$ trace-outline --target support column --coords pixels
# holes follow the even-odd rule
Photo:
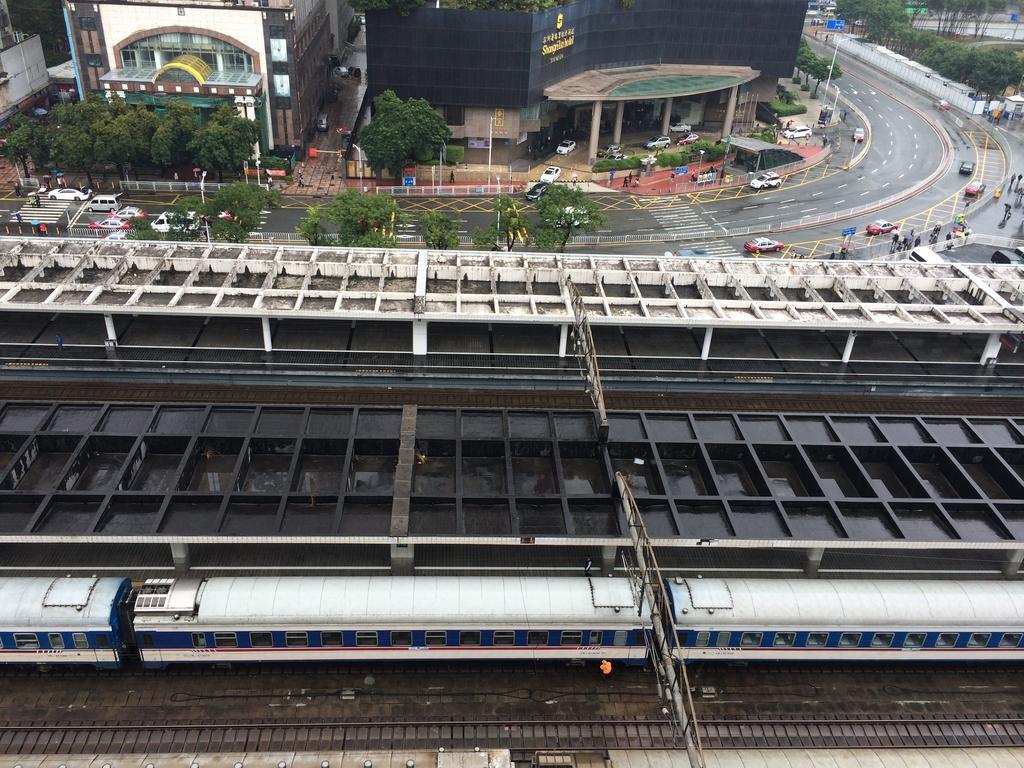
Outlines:
[[[616,113],[614,122],[612,143],[617,144],[621,144],[621,138],[624,115],[624,111],[625,101],[618,101],[616,104]]]
[[[805,566],[805,575],[813,577],[817,577],[822,559],[825,552],[825,548],[812,548],[807,550],[807,562]]]
[[[842,364],[848,364],[851,358],[854,345],[857,335],[857,331],[849,331],[843,353],[842,360]]]
[[[187,543],[171,543],[170,545],[172,560],[174,566],[176,570],[183,571],[188,569],[190,562],[189,548]]]
[[[390,563],[392,575],[401,576],[410,576],[414,574],[414,565],[415,549],[413,544],[399,543],[393,542],[390,547]]]
[[[738,96],[738,86],[733,86],[730,90],[726,110],[722,133],[723,137],[732,133],[734,119]]]
[[[661,130],[661,135],[668,135],[671,122],[671,116],[673,101],[673,97],[665,98],[663,108]]]
[[[430,456],[417,456],[415,441],[417,407],[413,405],[405,405],[402,412],[399,452],[393,483],[392,509],[389,534],[392,538],[390,552],[392,573],[396,575],[412,575],[414,560],[414,547],[403,541],[409,534],[409,512],[415,461],[430,461]]]
[[[569,327],[566,323],[559,326],[559,341],[558,354],[560,358],[566,357]]]
[[[414,356],[424,356],[427,354],[428,342],[428,325],[427,321],[421,320],[415,320],[412,329],[413,334],[412,343]]]
[[[112,341],[116,343],[117,339],[115,325],[111,314],[104,314],[103,316],[106,332],[106,338],[108,341]]]
[[[608,546],[602,546],[601,551],[601,571],[603,575],[607,576],[613,573],[616,565],[618,552],[618,547],[613,545]]]
[[[713,328],[709,327],[705,329],[705,331],[701,354],[701,360],[704,361],[708,360],[710,353],[711,344],[713,335]]]
[[[269,317],[261,318],[263,342],[265,352],[271,352],[273,351]]]
[[[979,364],[986,366],[995,365],[997,361],[999,350],[1001,345],[1000,340],[1000,334],[994,333],[988,335],[985,345]]]
[[[1005,559],[1002,571],[1004,577],[1010,579],[1019,578],[1021,565],[1024,560],[1024,549],[1016,549],[1008,552]]]
[[[602,101],[598,100],[593,102],[590,135],[588,149],[588,160],[589,164],[595,163],[597,159],[597,153],[599,146],[600,127],[602,110]]]

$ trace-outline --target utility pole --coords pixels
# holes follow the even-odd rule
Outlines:
[[[573,335],[575,352],[581,363],[581,373],[587,385],[587,390],[598,413],[599,421],[598,434],[600,443],[607,443],[610,427],[600,377],[596,347],[593,340],[584,299],[582,295],[571,280],[566,278],[566,286],[574,315]]]

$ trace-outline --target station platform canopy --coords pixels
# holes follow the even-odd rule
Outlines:
[[[1024,268],[1011,265],[749,259],[699,259],[644,256],[517,254],[388,249],[359,249],[188,243],[151,243],[0,238],[0,312],[86,313],[179,316],[459,322],[567,325],[574,321],[567,279],[581,292],[592,325],[927,332],[996,334],[1020,332],[1024,326]]]
[[[700,65],[656,64],[623,68],[587,70],[544,89],[544,96],[550,100],[570,102],[613,101],[632,101],[687,96],[722,90],[754,80],[760,75],[760,71],[747,67]]]

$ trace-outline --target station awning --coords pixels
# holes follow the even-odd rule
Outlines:
[[[760,71],[747,67],[662,64],[612,69],[590,70],[573,76],[544,89],[545,98],[557,101],[630,101],[692,95],[721,90],[752,81],[760,75]]]

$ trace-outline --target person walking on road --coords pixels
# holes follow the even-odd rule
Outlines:
[[[1010,218],[1012,208],[1010,204],[1006,203],[1004,206],[1004,215],[1002,221],[1005,222]]]
[[[921,237],[917,236],[915,239],[913,244],[915,248],[921,245]]]

